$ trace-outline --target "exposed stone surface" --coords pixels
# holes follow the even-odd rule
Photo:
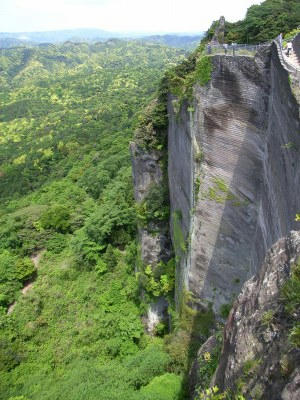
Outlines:
[[[152,184],[163,184],[163,173],[160,165],[160,161],[162,156],[160,152],[156,151],[146,151],[138,147],[135,143],[131,143],[130,147],[132,159],[134,187],[135,191],[135,199],[138,203],[144,200]],[[142,261],[147,265],[151,265],[153,266],[162,260],[165,261],[170,258],[170,249],[169,228],[167,224],[163,223],[152,228],[157,232],[155,235],[146,229],[139,227],[139,241],[141,245],[141,253]]]
[[[222,44],[224,43],[225,27],[225,20],[224,16],[221,16],[216,27],[213,37],[211,41],[212,44]]]
[[[298,400],[300,397],[300,368],[297,368],[294,373],[293,373],[289,382],[284,388],[281,395],[282,399],[283,400]]]
[[[147,314],[144,320],[146,324],[148,332],[151,333],[155,332],[155,329],[159,322],[164,321],[168,321],[168,314],[167,310],[168,308],[168,304],[165,298],[163,297],[159,297],[156,301],[150,304],[148,309]]]
[[[139,147],[133,142],[130,146],[133,170],[133,177],[135,193],[135,199],[138,203],[144,200],[152,184],[163,184],[163,173],[160,165],[160,161],[162,156],[160,152],[156,151],[147,151]],[[167,261],[171,255],[171,245],[169,235],[169,226],[165,223],[161,223],[152,227],[156,233],[154,234],[150,232],[145,228],[139,227],[139,241],[141,248],[141,258],[144,265],[149,265],[154,266],[160,261]],[[147,316],[144,320],[146,325],[146,329],[151,333],[154,329],[156,324],[163,318],[166,313],[167,306],[167,302],[162,299],[158,299],[156,303],[150,304]]]
[[[157,184],[161,183],[163,178],[163,174],[159,162],[161,156],[160,152],[152,150],[152,151],[143,149],[137,146],[137,144],[131,141],[130,145],[131,157],[132,161],[135,196],[136,201],[139,202],[144,199],[151,184],[155,183]]]
[[[170,195],[171,229],[171,236],[175,244],[173,226],[175,212],[180,211],[181,217],[179,222],[184,240],[187,240],[192,223],[191,218],[191,211],[193,207],[193,177],[194,165],[192,148],[191,143],[191,139],[189,115],[186,103],[181,108],[179,116],[176,115],[173,108],[172,96],[171,95],[168,102],[169,124],[168,155],[168,174]],[[180,262],[177,263],[176,272],[176,284],[177,290],[175,294],[177,303],[180,301],[180,295],[186,287],[188,289],[188,274],[190,259],[189,254],[185,254],[175,245],[175,253]]]
[[[243,56],[212,56],[213,67],[212,80],[204,87],[194,86],[194,113],[184,103],[178,116],[174,109],[174,98],[170,95],[168,104],[169,122],[169,163],[168,167],[171,211],[172,216],[177,209],[182,213],[181,229],[189,243],[189,249],[182,258],[177,273],[177,286],[180,292],[185,286],[199,302],[213,302],[216,311],[223,303],[230,303],[239,292],[243,283],[257,271],[271,245],[297,227],[295,216],[300,208],[300,161],[299,108],[290,87],[287,73],[279,62],[275,45],[261,49],[255,58]],[[198,181],[200,188],[198,197],[194,189]]]
[[[290,276],[291,267],[300,256],[300,232],[293,231],[288,237],[281,239],[270,249],[258,274],[246,282],[231,311],[224,332],[224,343],[220,361],[213,383],[218,385],[222,389],[234,388],[238,380],[242,385],[246,399],[283,400],[294,400],[299,399],[300,389],[300,349],[295,349],[289,344],[288,335],[291,324],[284,309],[280,294],[281,288]],[[298,314],[295,318],[300,318],[300,309]]]

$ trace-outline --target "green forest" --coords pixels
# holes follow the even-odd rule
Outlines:
[[[132,179],[128,146],[142,109],[154,95],[163,72],[184,58],[184,52],[158,45],[113,40],[93,45],[66,43],[60,46],[46,46],[0,50],[0,99],[1,105],[0,134],[0,280],[0,399],[14,399],[81,399],[173,399],[180,395],[181,387],[180,369],[161,339],[145,336],[141,318],[146,307],[140,300],[138,283],[134,272],[137,249],[136,241],[136,212],[133,197]],[[21,289],[31,281],[34,287],[22,296]]]
[[[300,4],[298,0],[267,0],[258,5],[253,5],[248,8],[246,15],[244,19],[233,23],[229,22],[226,22],[225,27],[225,42],[230,43],[234,42],[238,43],[251,44],[263,43],[275,38],[281,33],[284,35],[297,28],[300,24]],[[207,31],[205,39],[210,40],[213,36],[217,21],[215,21]]]

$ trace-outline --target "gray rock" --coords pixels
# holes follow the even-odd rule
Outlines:
[[[147,309],[147,314],[144,320],[145,320],[147,331],[150,334],[154,333],[156,327],[160,322],[165,321],[163,322],[168,322],[168,313],[167,311],[168,307],[168,303],[165,298],[161,297],[159,297],[156,301],[150,304],[148,310]]]
[[[180,209],[182,217],[180,224],[182,233],[188,245],[185,254],[181,254],[176,276],[179,293],[184,288],[192,292],[195,299],[202,304],[212,302],[216,311],[224,304],[229,303],[237,296],[243,283],[257,272],[269,248],[279,239],[298,227],[295,216],[300,210],[300,163],[299,106],[292,92],[287,73],[280,64],[276,47],[262,47],[256,57],[236,56],[212,56],[213,70],[211,81],[204,87],[194,86],[193,113],[185,103],[176,114],[175,100],[170,94],[168,104],[169,122],[168,145],[168,168],[171,214]],[[195,195],[195,183],[197,179],[200,184],[199,195]],[[171,229],[172,240],[174,244],[174,233]],[[171,227],[175,220],[171,217]]]
[[[225,20],[224,16],[221,16],[217,24],[213,37],[211,41],[212,44],[222,44],[224,43],[225,27]]]
[[[297,368],[296,370],[291,377],[291,378],[288,384],[287,384],[282,392],[282,400],[299,400],[300,396],[300,368]]]
[[[133,142],[130,145],[133,170],[132,168],[135,193],[135,200],[138,203],[144,200],[152,184],[156,184],[160,185],[164,184],[164,178],[160,163],[162,155],[159,151],[151,151],[142,149]],[[171,252],[171,245],[169,235],[169,226],[165,223],[161,223],[151,227],[153,231],[149,233],[150,227],[143,228],[139,226],[139,241],[141,245],[141,256],[144,264],[154,266],[160,261],[166,261],[170,258]],[[151,233],[155,231],[155,234]]]
[[[246,399],[283,400],[299,399],[300,387],[299,367],[300,363],[300,349],[293,348],[289,343],[288,338],[290,323],[287,318],[281,298],[280,292],[283,285],[289,277],[291,268],[300,255],[300,232],[293,231],[288,237],[281,239],[270,249],[258,274],[246,282],[231,311],[226,324],[224,334],[224,343],[219,365],[212,385],[216,384],[221,389],[234,389],[238,381],[242,384],[243,391]],[[265,315],[271,316],[266,322]]]
[[[138,203],[144,200],[152,184],[163,184],[164,176],[160,164],[162,154],[158,151],[149,151],[141,148],[132,142],[130,145],[131,156],[133,169],[133,177],[135,193],[135,199]],[[154,267],[161,261],[168,261],[171,256],[171,245],[169,233],[169,225],[163,222],[151,227],[153,232],[150,232],[148,228],[138,227],[139,242],[141,247],[141,258],[144,265],[150,265]],[[156,324],[166,318],[168,303],[160,297],[157,301],[150,304],[148,312],[144,319],[146,330],[150,333],[154,332]]]

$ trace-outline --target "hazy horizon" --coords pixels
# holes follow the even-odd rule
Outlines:
[[[205,31],[190,31],[186,32],[184,31],[180,32],[172,31],[139,31],[131,30],[133,31],[128,30],[124,31],[109,30],[95,27],[87,27],[83,26],[81,27],[67,28],[46,30],[24,31],[0,31],[0,34],[18,34],[43,33],[77,31],[102,31],[108,33],[113,33],[125,35],[127,34],[146,35],[150,34],[157,35],[186,35],[190,36],[195,35],[199,35]]]
[[[244,17],[249,6],[261,3],[261,0],[240,0],[237,4],[236,0],[229,0],[225,2],[221,0],[214,0],[208,3],[197,0],[186,0],[183,4],[182,0],[154,0],[150,2],[145,0],[54,0],[41,2],[40,0],[2,0],[0,6],[0,20],[1,32],[6,33],[45,32],[63,30],[86,29],[97,29],[110,32],[134,34],[159,34],[178,33],[197,34],[208,29],[212,21],[217,19],[223,14],[228,21],[234,22]]]

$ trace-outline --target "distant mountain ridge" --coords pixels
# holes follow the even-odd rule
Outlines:
[[[173,47],[186,48],[186,49],[195,47],[203,36],[203,33],[195,34],[182,33],[156,34],[151,33],[147,34],[142,32],[138,33],[126,32],[122,33],[118,32],[111,32],[99,29],[72,29],[70,30],[47,31],[43,32],[0,32],[0,48],[7,48],[26,45],[36,45],[46,43],[59,43],[67,41],[81,42],[88,41],[105,41],[112,38],[125,39],[140,39],[145,41],[158,43]]]
[[[195,48],[199,43],[201,40],[203,36],[203,34],[196,35],[190,36],[192,35],[181,35],[183,36],[176,34],[167,34],[165,35],[153,35],[144,37],[143,40],[149,42],[154,42],[166,45],[172,47],[180,48],[191,49]]]
[[[99,29],[72,29],[70,30],[44,31],[45,32],[14,32],[8,33],[4,32],[0,32],[0,39],[5,39],[10,38],[19,40],[23,42],[27,42],[27,41],[39,43],[48,42],[54,43],[61,42],[73,39],[88,40],[94,40],[97,38],[107,39],[113,37],[122,37],[122,34],[113,32],[109,32]]]

